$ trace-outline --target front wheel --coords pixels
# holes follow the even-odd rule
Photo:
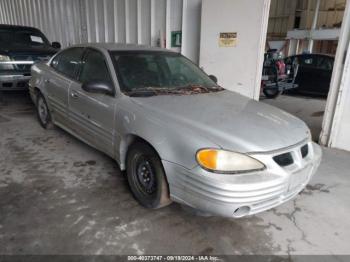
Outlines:
[[[43,128],[48,129],[52,128],[53,126],[51,119],[51,117],[50,112],[45,99],[43,95],[40,92],[37,97],[37,101],[36,105],[37,111],[37,116],[40,124]]]
[[[263,89],[263,91],[264,95],[268,98],[275,98],[281,94],[281,93],[282,92],[277,89]]]
[[[127,178],[132,192],[137,201],[144,207],[155,209],[163,207],[170,204],[169,191],[162,163],[158,155],[152,147],[144,143],[135,143],[129,150],[127,158]]]

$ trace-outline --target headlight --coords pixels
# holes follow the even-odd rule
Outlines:
[[[5,55],[0,55],[0,62],[9,61],[10,61],[10,57]]]
[[[203,149],[198,151],[196,155],[197,161],[203,168],[213,172],[222,173],[240,173],[256,171],[265,169],[265,165],[259,161],[247,155],[223,150],[213,149]]]

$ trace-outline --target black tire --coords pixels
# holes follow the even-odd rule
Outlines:
[[[38,93],[37,98],[36,104],[37,114],[38,120],[41,126],[46,129],[52,129],[53,127],[53,125],[49,109],[47,105],[47,103],[44,97],[41,93]]]
[[[281,93],[282,92],[277,89],[263,89],[263,92],[266,97],[271,99],[275,98],[281,94]]]
[[[169,195],[169,191],[163,166],[159,157],[152,147],[144,143],[137,142],[131,146],[127,156],[127,174],[128,182],[134,197],[141,205],[147,208],[156,209],[169,205],[171,202]]]

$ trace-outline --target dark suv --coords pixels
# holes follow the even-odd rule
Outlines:
[[[296,92],[302,94],[313,95],[327,97],[329,91],[332,74],[333,71],[334,57],[328,55],[318,54],[302,54],[285,58],[286,67],[290,67],[294,64],[299,64],[297,76],[295,81],[298,86],[297,88],[290,91],[291,92]]]
[[[50,43],[42,32],[36,28],[10,25],[0,25],[0,90],[20,90],[28,88],[28,81],[30,77],[30,68],[35,62],[47,60],[60,49],[61,45],[57,42]]]

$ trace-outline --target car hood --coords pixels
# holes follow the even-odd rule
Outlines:
[[[222,91],[213,93],[190,95],[164,95],[149,97],[135,97],[129,98],[135,103],[142,107],[142,111],[150,117],[156,117],[166,125],[170,125],[178,129],[180,134],[190,141],[192,137],[186,137],[186,130],[191,129],[193,134],[199,135],[208,139],[222,148],[240,152],[263,152],[276,150],[290,146],[300,142],[309,136],[309,130],[304,122],[288,113],[274,107],[247,98],[234,92],[228,91]]]

